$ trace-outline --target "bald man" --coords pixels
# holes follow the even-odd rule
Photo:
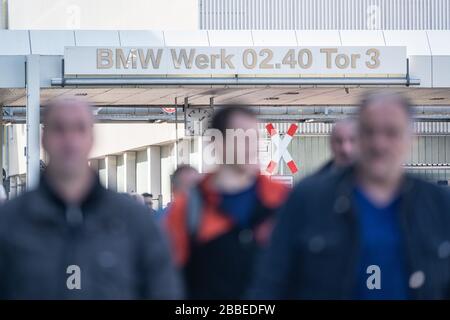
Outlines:
[[[356,127],[354,119],[347,118],[342,120],[337,121],[333,127],[330,137],[330,147],[332,155],[332,159],[325,164],[316,174],[321,174],[333,171],[338,168],[344,168],[354,163],[356,156]]]
[[[93,132],[94,121],[89,105],[83,101],[71,99],[51,101],[44,111],[42,144],[49,157],[48,165],[37,189],[30,191],[6,204],[0,211],[0,298],[7,299],[175,299],[180,297],[179,282],[166,245],[157,227],[145,207],[124,196],[105,189],[100,184],[98,178],[88,166],[88,157],[94,141]]]

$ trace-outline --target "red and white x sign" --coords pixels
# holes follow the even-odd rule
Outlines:
[[[283,139],[282,139],[277,131],[274,127],[270,122],[266,127],[272,142],[275,146],[277,148],[273,158],[269,163],[266,169],[271,175],[274,172],[281,158],[283,158],[292,173],[295,174],[298,170],[297,166],[291,156],[287,148],[298,128],[298,126],[294,124],[291,124]]]

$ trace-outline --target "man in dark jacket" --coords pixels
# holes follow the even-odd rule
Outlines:
[[[315,174],[326,174],[351,165],[354,163],[356,156],[356,142],[357,138],[356,127],[354,119],[347,118],[337,121],[334,125],[330,135],[330,148],[332,155],[332,159],[330,160],[318,170]]]
[[[402,97],[395,94],[370,94],[362,103],[359,120],[359,142],[361,155],[355,166],[336,173],[307,179],[296,187],[281,213],[269,248],[265,255],[252,292],[253,298],[334,299],[450,299],[450,197],[446,190],[406,175],[402,166],[409,151],[412,129],[408,104]]]
[[[49,157],[49,163],[42,177],[39,187],[9,202],[0,209],[0,298],[5,299],[173,299],[180,298],[180,285],[165,242],[160,232],[145,207],[138,204],[127,197],[104,189],[88,165],[88,157],[93,141],[93,118],[88,104],[79,100],[65,99],[51,102],[45,109],[43,136],[43,145]]]

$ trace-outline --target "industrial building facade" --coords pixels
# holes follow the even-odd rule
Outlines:
[[[450,29],[450,2],[446,0],[314,0],[200,0],[200,28],[206,30],[446,30]]]
[[[187,119],[211,115],[214,109],[230,102],[242,102],[255,109],[261,122],[262,144],[260,148],[263,170],[275,149],[264,129],[270,122],[284,135],[291,124],[299,127],[288,148],[299,169],[294,175],[283,162],[277,174],[298,180],[314,171],[330,157],[328,139],[334,121],[355,114],[360,96],[369,90],[388,88],[404,93],[414,104],[416,138],[406,168],[433,182],[450,179],[450,52],[449,1],[442,0],[432,1],[288,1],[241,1],[199,0],[198,5],[199,27],[193,30],[160,31],[156,30],[0,30],[0,67],[4,72],[0,74],[0,100],[3,112],[4,137],[3,162],[9,184],[10,195],[14,196],[25,189],[27,165],[26,154],[26,89],[25,63],[30,55],[39,55],[40,98],[42,103],[48,98],[67,95],[81,96],[92,101],[98,122],[95,128],[97,139],[90,164],[98,173],[104,185],[120,192],[150,192],[163,205],[171,201],[170,176],[180,163],[189,163],[204,173],[201,153],[203,145],[200,134]],[[174,48],[209,52],[216,49],[232,50],[251,58],[256,50],[267,49],[274,53],[273,73],[258,69],[250,72],[240,69],[234,74],[215,74],[209,67],[194,74],[165,70],[163,75],[137,76],[124,74],[122,70],[98,70],[76,56],[98,50],[160,48],[165,53]],[[358,74],[322,74],[312,66],[307,75],[275,69],[289,50],[308,49],[312,51],[331,47],[340,50],[391,50],[399,56],[391,55],[384,61],[392,63],[381,76],[365,70]],[[371,5],[378,6],[377,25],[368,27],[366,17]],[[45,153],[41,150],[40,158],[45,162]],[[175,108],[176,112],[167,112],[167,108]],[[71,56],[66,50],[76,52]],[[313,53],[316,60],[321,56]]]

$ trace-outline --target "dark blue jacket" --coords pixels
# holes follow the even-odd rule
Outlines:
[[[175,269],[171,262],[169,250],[153,218],[146,208],[126,196],[104,189],[97,180],[87,197],[79,207],[67,207],[43,178],[39,188],[8,202],[0,208],[0,299],[181,299],[181,284]],[[68,289],[67,282],[69,276],[67,268],[74,265],[80,268],[81,289]]]
[[[307,178],[296,187],[278,217],[278,221],[272,236],[271,242],[260,263],[260,267],[250,294],[252,298],[263,299],[348,299],[354,298],[359,246],[359,237],[358,222],[353,208],[354,168],[349,168],[332,174]],[[401,191],[401,218],[402,236],[406,250],[409,293],[410,298],[429,299],[439,299],[450,298],[450,196],[447,190],[406,175]]]

